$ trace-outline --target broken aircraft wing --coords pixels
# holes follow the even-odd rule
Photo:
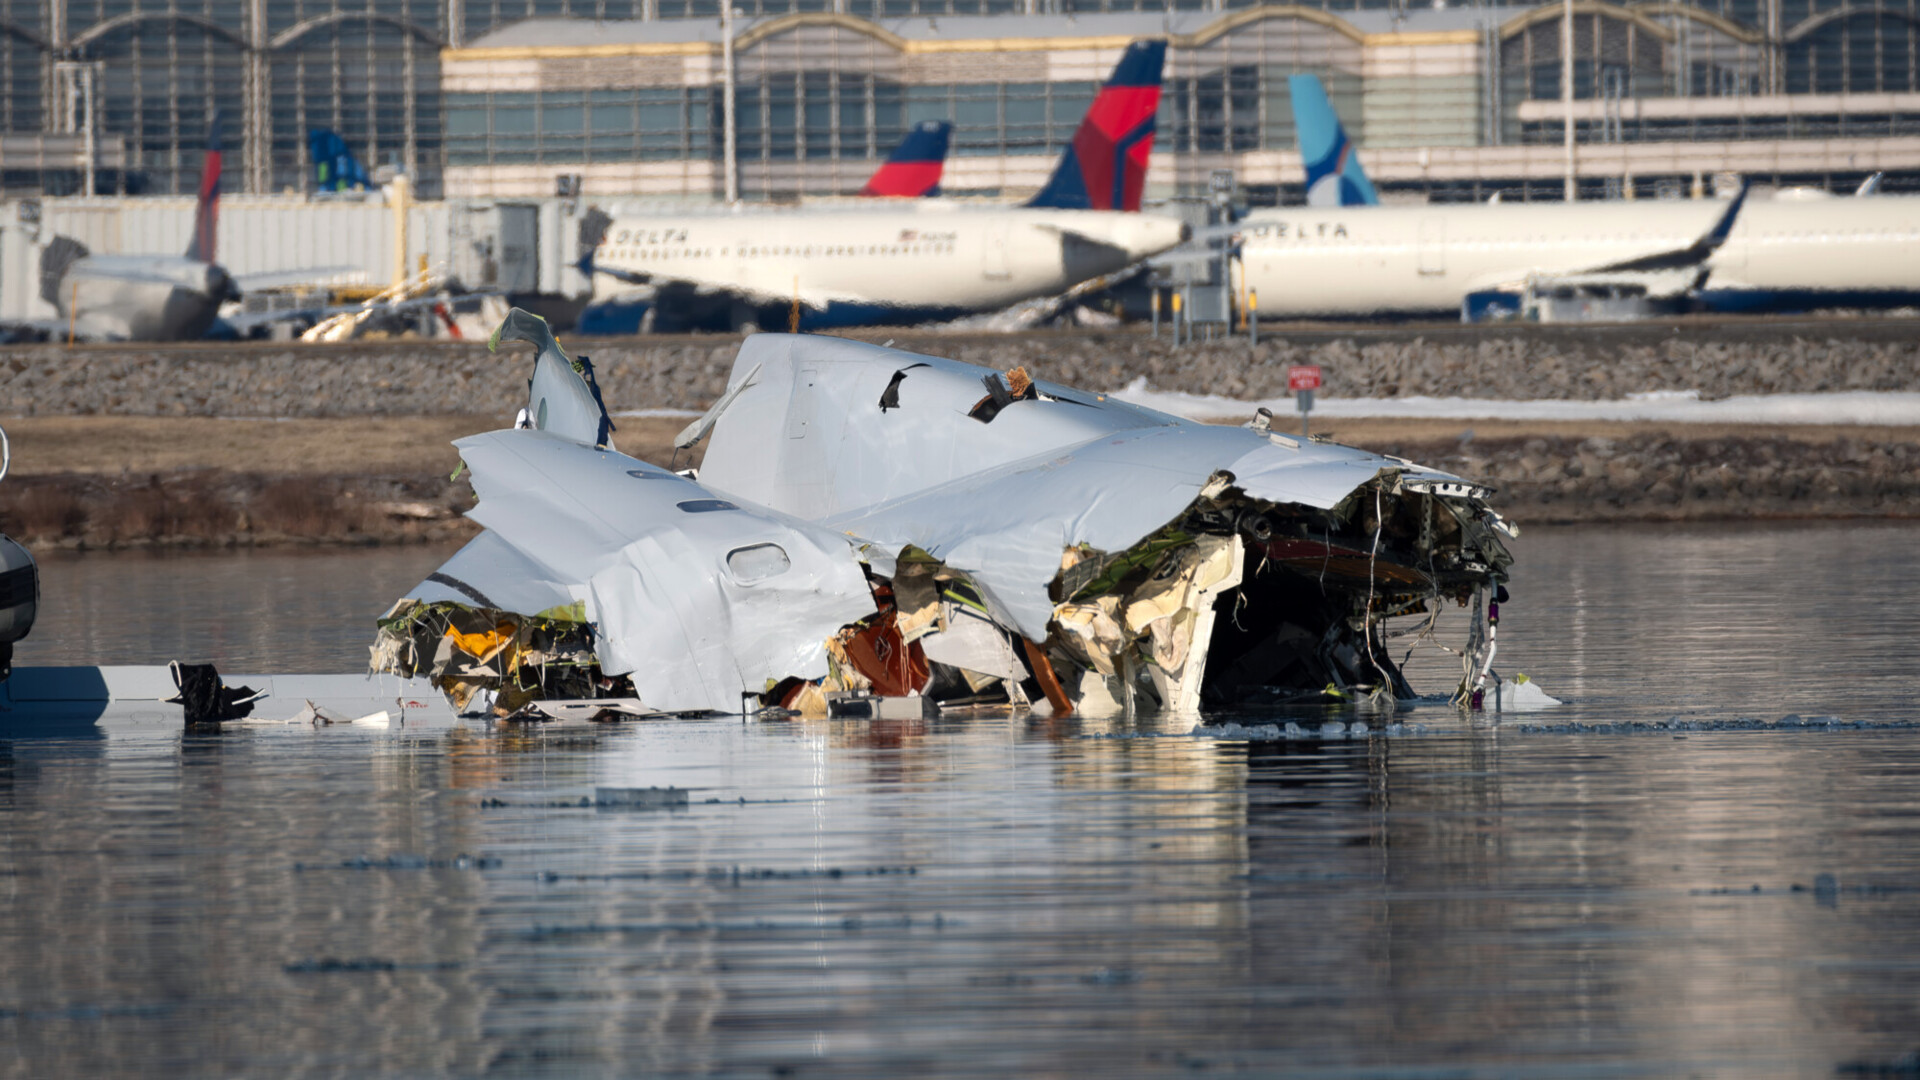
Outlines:
[[[1000,371],[833,338],[755,334],[740,349],[728,390],[687,437],[712,436],[697,482],[595,445],[605,415],[584,416],[585,375],[531,322],[526,336],[542,348],[528,402],[536,426],[459,440],[480,503],[469,515],[488,528],[384,620],[374,664],[409,675],[431,668],[451,693],[482,685],[509,698],[552,695],[545,663],[560,653],[589,670],[592,686],[634,694],[657,711],[732,710],[744,695],[805,710],[846,692],[1021,703],[1045,694],[1057,710],[1148,701],[1166,709],[1314,698],[1330,687],[1404,698],[1412,693],[1385,651],[1384,619],[1433,612],[1442,599],[1477,605],[1506,578],[1508,526],[1483,504],[1487,491],[1462,478],[1356,449],[1273,434],[1259,421],[1244,427],[1207,426],[1030,378],[1024,368]],[[1492,648],[1468,643],[1461,687],[1488,677]]]

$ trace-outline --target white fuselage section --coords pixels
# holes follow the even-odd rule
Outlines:
[[[980,210],[936,203],[884,209],[808,210],[622,217],[612,222],[595,254],[597,298],[631,290],[636,277],[656,285],[682,283],[713,291],[731,291],[760,303],[798,300],[812,307],[842,304],[929,311],[982,312],[1057,293],[1178,245],[1186,230],[1179,220],[1135,213],[1018,208]]]
[[[1392,315],[1459,311],[1467,292],[1522,283],[1531,273],[1575,274],[1646,255],[1686,248],[1707,233],[1728,206],[1721,200],[1645,201],[1564,204],[1479,204],[1271,209],[1248,215],[1241,254],[1242,284],[1256,293],[1258,315],[1268,317]],[[1725,244],[1709,258],[1708,289],[1859,291],[1920,290],[1920,196],[1877,196],[1810,200],[1748,200]]]
[[[228,273],[219,265],[181,256],[157,255],[93,255],[75,261],[66,271],[54,294],[60,317],[69,321],[78,336],[91,340],[194,340],[205,336],[223,303],[240,295]]]

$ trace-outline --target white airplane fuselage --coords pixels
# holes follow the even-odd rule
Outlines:
[[[744,304],[772,309],[800,300],[805,327],[913,322],[997,310],[1022,301],[1053,295],[1178,245],[1188,230],[1179,220],[1137,213],[1025,208],[979,210],[952,205],[915,203],[912,207],[621,217],[612,222],[595,254],[596,298],[616,295],[642,282],[662,289],[677,286],[705,295],[730,294]]]
[[[1686,248],[1709,230],[1728,205],[1720,200],[1587,202],[1260,209],[1247,216],[1237,283],[1256,292],[1258,314],[1267,318],[1458,313],[1467,292],[1521,283],[1531,274],[1575,274],[1649,254]],[[1920,294],[1920,196],[1877,196],[1804,200],[1749,200],[1740,211],[1728,240],[1709,257],[1705,293],[1733,308],[1763,303],[1766,297],[1896,298]]]
[[[77,336],[90,340],[166,341],[204,338],[222,304],[240,295],[229,274],[219,265],[176,255],[91,255],[70,264],[54,293],[60,318],[69,322]]]

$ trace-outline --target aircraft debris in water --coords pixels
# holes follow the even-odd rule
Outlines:
[[[1492,677],[1489,621],[1511,562],[1501,537],[1515,535],[1475,482],[1399,459],[1273,431],[1265,414],[1240,427],[1203,425],[1033,378],[1022,366],[1003,371],[836,338],[760,334],[740,346],[725,394],[676,440],[683,449],[711,439],[700,469],[677,472],[621,455],[589,361],[566,356],[539,318],[514,309],[493,338],[537,345],[527,402],[517,426],[456,441],[479,502],[468,514],[486,529],[382,617],[371,661],[375,671],[431,678],[459,709],[508,717],[601,704],[615,714],[790,708],[806,714],[1047,702],[1055,713],[1211,709],[1368,695],[1387,701],[1414,696],[1386,644],[1387,618],[1434,615],[1445,602],[1474,605],[1476,635],[1466,643],[1461,693],[1471,695]]]

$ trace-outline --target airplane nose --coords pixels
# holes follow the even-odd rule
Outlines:
[[[1190,223],[1182,222],[1180,226],[1179,235],[1179,241],[1182,243],[1188,242],[1192,237],[1192,229]]]

